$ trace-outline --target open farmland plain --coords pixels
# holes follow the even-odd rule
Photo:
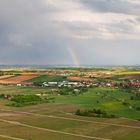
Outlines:
[[[14,77],[8,77],[2,80],[11,81],[6,86],[4,83],[0,83],[0,96],[1,94],[0,103],[0,140],[68,140],[134,140],[139,140],[140,136],[140,113],[139,109],[140,105],[140,100],[134,96],[139,96],[134,92],[138,93],[139,89],[138,87],[127,88],[118,86],[118,85],[122,85],[122,80],[118,79],[121,77],[127,76],[131,74],[139,75],[139,73],[132,70],[128,73],[126,68],[108,68],[108,70],[100,69],[80,69],[76,68],[71,69],[67,73],[68,68],[62,70],[64,72],[59,75],[59,69],[53,69],[54,74],[52,73],[49,75],[47,71],[35,72],[28,74],[24,75],[25,71],[17,73],[20,75],[11,75]],[[81,77],[80,80],[85,79],[89,79],[82,82],[94,82],[92,86],[86,88],[86,89],[79,93],[79,90],[83,88],[83,87],[70,87],[70,91],[66,90],[70,86],[66,87],[58,87],[57,85],[45,86],[39,84],[46,82],[50,82],[54,83],[58,82],[62,82],[69,79],[69,77]],[[35,104],[25,104],[19,107],[13,106],[11,105],[15,102],[14,98],[17,96],[21,96],[30,97],[31,95],[38,96],[42,99],[47,98],[47,99],[52,98],[47,102],[38,102]],[[76,115],[75,113],[78,109],[85,110],[94,109],[92,108],[103,110],[110,114],[112,114],[116,117],[110,118],[106,117],[102,117]],[[104,77],[112,75],[112,78],[106,79],[104,78],[100,80],[102,74]],[[97,73],[101,72],[98,76],[99,78],[94,77],[97,70]],[[78,82],[75,79],[71,81],[74,82],[74,86]],[[27,85],[23,83],[32,83],[32,85]],[[77,73],[72,74],[73,70],[75,71],[76,69]],[[60,94],[65,91],[69,94]],[[129,80],[129,76],[126,81],[127,82]],[[28,101],[28,97],[24,102]],[[71,88],[74,89],[71,93]],[[19,86],[20,83],[24,85]],[[94,75],[92,76],[93,71]],[[75,94],[72,93],[75,91]],[[112,84],[114,81],[114,85]]]

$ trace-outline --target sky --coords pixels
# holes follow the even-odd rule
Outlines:
[[[136,65],[140,64],[140,0],[0,0],[0,64],[26,64],[49,65],[122,65]]]

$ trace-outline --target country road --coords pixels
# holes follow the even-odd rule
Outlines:
[[[0,137],[5,138],[6,138],[14,140],[26,140],[28,139],[24,139],[15,137],[5,135],[1,135],[0,133]]]

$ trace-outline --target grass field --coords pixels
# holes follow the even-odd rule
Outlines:
[[[40,75],[39,77],[33,78],[30,80],[27,81],[30,82],[58,82],[66,80],[66,77],[62,76],[58,76],[48,75]]]
[[[76,104],[86,108],[99,108],[105,110],[118,116],[131,118],[134,119],[140,119],[140,111],[136,111],[132,109],[129,108],[129,106],[124,106],[121,101],[123,100],[125,100],[130,103],[131,106],[138,105],[136,106],[140,106],[140,104],[139,100],[130,100],[130,98],[131,94],[123,91],[118,90],[114,90],[103,88],[92,88],[94,89],[89,89],[89,91],[83,95],[77,96],[60,96],[56,98],[56,102],[66,103],[71,104]],[[118,101],[119,99],[120,101]]]
[[[20,87],[16,86],[6,86],[0,85],[0,93],[3,94],[17,95],[20,94],[20,95],[27,94],[38,94],[43,93],[47,93],[52,89],[47,88],[46,90],[46,88],[38,87],[22,87],[18,86]]]
[[[81,117],[70,114],[67,112],[73,112],[74,108],[75,109],[79,107],[77,105],[63,104],[59,104],[53,103],[55,104],[44,104],[40,105],[21,108],[13,108],[9,110],[5,109],[0,111],[0,134],[18,138],[21,138],[27,140],[39,140],[37,139],[45,140],[47,137],[47,140],[81,140],[87,140],[91,139],[96,140],[96,139],[103,140],[107,139],[120,140],[139,140],[139,136],[140,123],[131,120],[118,118],[112,119],[108,119]]]
[[[140,106],[140,104],[139,100],[130,100],[130,98],[132,94],[127,92],[116,89],[114,90],[106,88],[90,88],[87,92],[81,95],[75,96],[71,95],[63,96],[55,96],[55,102],[57,103],[74,104],[79,106],[79,108],[91,108],[89,109],[95,108],[99,108],[108,111],[109,113],[117,115],[119,117],[125,117],[133,119],[140,119],[140,111],[137,111],[128,107],[133,106]],[[3,94],[7,94],[16,95],[21,94],[19,95],[30,94],[41,94],[39,93],[49,94],[52,90],[51,88],[33,87],[26,87],[8,86],[0,86],[0,93]],[[123,105],[122,102],[123,100],[127,101],[130,105],[128,106]],[[52,94],[51,96],[53,96]]]

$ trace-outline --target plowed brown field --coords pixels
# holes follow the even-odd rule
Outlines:
[[[17,76],[9,78],[2,80],[0,80],[0,84],[18,84],[23,83],[23,82],[31,79],[37,77],[37,75],[19,75],[21,76]]]
[[[13,75],[2,75],[1,77],[0,75],[0,80],[3,79],[13,77]]]

